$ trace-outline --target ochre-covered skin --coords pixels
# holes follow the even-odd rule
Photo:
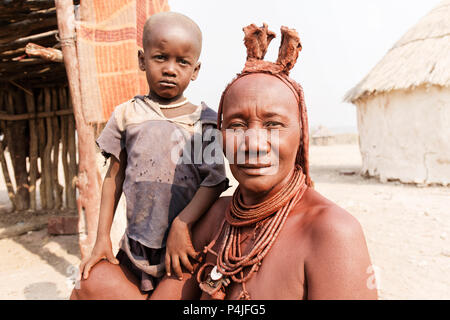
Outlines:
[[[222,96],[219,109],[219,126],[222,130],[239,128],[260,130],[279,129],[278,141],[270,141],[262,139],[248,139],[234,140],[232,130],[224,135],[224,147],[229,138],[233,141],[228,147],[234,152],[245,151],[246,159],[262,150],[265,155],[278,158],[279,162],[271,162],[270,166],[277,166],[272,174],[260,174],[267,169],[257,162],[255,166],[249,166],[250,162],[230,164],[231,172],[238,182],[242,212],[230,215],[234,218],[229,220],[232,197],[223,197],[216,201],[207,213],[197,222],[192,231],[192,239],[195,249],[203,252],[200,262],[193,263],[195,270],[194,275],[185,270],[181,281],[173,277],[165,276],[151,295],[151,299],[280,299],[377,299],[377,291],[368,286],[370,259],[362,228],[356,219],[347,212],[322,196],[312,188],[312,183],[309,173],[308,150],[308,129],[306,109],[301,86],[288,77],[289,70],[293,67],[301,47],[295,31],[285,30],[278,64],[261,60],[272,36],[265,26],[259,31],[252,26],[246,29],[246,44],[250,45],[249,58],[243,71],[225,90]],[[230,233],[224,232],[231,224],[239,234],[239,240],[234,242],[235,250],[230,254],[244,257],[254,250],[262,230],[271,217],[264,214],[264,220],[258,220],[256,207],[270,203],[270,199],[279,195],[284,196],[295,170],[302,170],[302,179],[293,190],[300,190],[287,207],[287,214],[281,224],[274,224],[280,231],[270,233],[267,239],[270,243],[250,277],[248,269],[244,270],[245,286],[232,278],[224,284],[224,288],[218,296],[201,290],[195,273],[203,269],[208,274],[213,267],[223,263],[216,257],[222,253],[222,244],[230,240]],[[145,298],[132,291],[132,283],[124,288],[122,298]],[[95,270],[95,279],[101,279],[103,270],[107,271],[108,263],[100,263]],[[109,289],[106,282],[100,282],[106,297]],[[239,223],[240,219],[256,223]],[[274,205],[274,217],[279,211]],[[125,273],[117,273],[118,278]],[[273,155],[275,148],[279,153]]]
[[[251,25],[244,29],[248,58],[244,69],[225,89],[220,102],[218,124],[224,134],[224,146],[233,152],[244,151],[248,162],[241,164],[235,162],[230,164],[231,172],[238,182],[242,211],[233,215],[234,198],[226,197],[219,199],[193,229],[193,243],[197,250],[205,249],[202,261],[196,265],[196,270],[203,272],[199,275],[185,274],[183,282],[164,277],[150,299],[377,299],[377,292],[367,285],[371,263],[362,228],[356,219],[347,212],[313,190],[309,172],[308,149],[308,129],[305,103],[301,86],[287,76],[294,65],[301,47],[297,33],[293,30],[282,27],[283,37],[277,64],[261,60],[273,35],[265,24],[261,29]],[[267,239],[271,242],[258,264],[249,264],[240,277],[226,276],[227,281],[217,280],[217,272],[224,269],[224,264],[228,264],[225,277],[234,264],[224,261],[232,256],[244,258],[259,248],[261,231],[270,220],[263,207],[272,197],[285,196],[295,168],[302,168],[305,180],[298,185],[301,190],[293,206],[289,206],[286,220],[281,224],[279,233],[271,232]],[[274,129],[279,129],[279,137],[276,142],[262,139],[234,139],[233,132],[224,132],[228,129]],[[278,165],[274,174],[266,175],[257,173],[268,169],[257,162],[256,167],[249,166],[249,158],[258,151],[271,157],[274,149],[278,150]],[[226,259],[223,244],[233,243]],[[256,217],[259,209],[265,218],[261,221]],[[274,206],[273,216],[279,215],[280,210]],[[223,290],[213,290],[215,284],[221,285]],[[232,236],[239,236],[238,242],[233,240]],[[233,139],[231,145],[226,143],[228,139]],[[235,228],[236,232],[229,232],[230,228]]]
[[[240,74],[227,86],[222,95],[218,110],[218,128],[221,129],[224,97],[234,82],[247,75],[255,73],[260,73],[273,75],[286,84],[286,85],[295,95],[300,113],[301,134],[300,143],[297,156],[297,162],[302,168],[306,176],[306,182],[309,187],[313,184],[309,175],[309,162],[308,158],[309,144],[309,134],[306,105],[304,99],[304,95],[302,87],[294,80],[289,77],[289,72],[293,67],[297,61],[298,55],[302,48],[299,37],[296,30],[281,26],[282,38],[279,51],[279,55],[276,63],[263,60],[265,53],[270,42],[275,36],[274,32],[269,31],[266,24],[259,28],[252,24],[243,29],[245,34],[244,43],[247,48],[247,60],[244,68]]]
[[[191,167],[191,174],[183,173],[171,158],[172,147],[162,140],[169,139],[174,131],[191,130],[184,137],[189,144],[195,134],[203,134],[206,129],[215,125],[215,112],[205,106],[195,106],[185,100],[184,91],[191,81],[195,80],[200,68],[201,33],[195,22],[180,14],[172,12],[154,14],[146,23],[143,38],[144,50],[138,53],[139,68],[145,72],[150,91],[146,97],[137,97],[117,107],[107,126],[98,140],[101,149],[111,155],[110,166],[103,182],[97,238],[92,254],[80,263],[81,280],[72,292],[71,299],[145,299],[164,273],[177,277],[182,275],[181,265],[191,271],[192,267],[188,257],[195,258],[198,254],[192,246],[190,233],[192,224],[211,207],[228,184],[222,162],[210,164],[205,161],[199,165],[188,163],[184,168]],[[123,190],[127,197],[127,210],[134,211],[139,215],[128,215],[127,229],[117,256],[113,255],[110,232],[114,214]],[[169,231],[164,245],[165,234],[155,242],[144,240],[148,236],[152,237]],[[214,176],[221,180],[214,181],[209,179],[212,166],[221,167]],[[159,148],[148,148],[146,140],[159,140]],[[192,197],[184,204],[175,194]],[[135,164],[135,160],[143,163],[139,172],[134,172],[139,166]],[[166,194],[159,196],[150,191],[152,184],[155,191]],[[183,186],[178,182],[182,178],[187,183]],[[132,123],[132,128],[125,125],[129,119]],[[161,173],[167,175],[162,181]],[[155,165],[152,171],[148,164]],[[199,179],[193,183],[195,176]],[[163,139],[157,139],[165,134]],[[162,206],[155,205],[156,201]]]

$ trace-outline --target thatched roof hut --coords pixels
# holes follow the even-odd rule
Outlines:
[[[360,147],[363,164],[363,173],[378,177],[383,181],[393,179],[409,183],[435,183],[447,185],[450,181],[450,109],[450,0],[444,0],[413,27],[395,44],[365,78],[346,94],[344,100],[353,103],[357,106],[358,128],[360,136]]]
[[[311,129],[311,138],[312,144],[317,145],[327,145],[331,143],[334,137],[334,135],[327,127],[320,125],[316,128]]]

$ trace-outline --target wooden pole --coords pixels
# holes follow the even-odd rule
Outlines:
[[[72,183],[69,178],[68,163],[67,140],[68,120],[67,116],[61,116],[61,137],[62,151],[61,149],[62,157],[62,164],[63,168],[65,185],[64,189],[65,195],[65,207],[69,209],[68,201],[70,187]],[[67,102],[65,96],[65,92],[66,88],[60,87],[58,91],[60,105],[63,110],[67,108]]]
[[[46,126],[46,142],[43,155],[43,158],[41,158],[43,164],[42,169],[42,177],[45,181],[46,197],[47,209],[54,209],[54,191],[52,175],[52,169],[51,154],[53,143],[53,137],[52,118],[45,118]],[[44,110],[47,112],[51,110],[51,96],[50,89],[46,88],[43,89],[44,93]]]
[[[60,131],[59,117],[52,117],[53,137],[53,149],[52,172],[53,185],[55,196],[55,204],[54,208],[57,210],[61,209],[62,205],[63,205],[62,201],[63,187],[59,183],[58,173],[59,163],[59,150],[61,134]],[[51,88],[52,104],[52,110],[56,112],[60,106],[57,93],[56,88]]]
[[[30,119],[29,122],[30,147],[29,154],[29,161],[30,165],[29,174],[30,179],[29,183],[30,201],[30,210],[35,212],[37,208],[36,201],[36,191],[37,171],[38,149],[38,138],[36,120],[34,119]],[[26,100],[27,110],[30,114],[35,112],[35,99],[33,94],[26,94]]]
[[[0,121],[0,131],[3,135],[3,139],[0,143],[0,163],[2,170],[9,197],[12,205],[12,211],[16,211],[16,204],[14,187],[12,183],[10,178],[8,166],[4,153],[7,143],[9,139],[8,130],[6,123],[6,121]],[[2,90],[0,93],[0,111],[5,112],[4,107],[7,103],[6,99],[8,92]]]
[[[40,184],[39,191],[41,208],[45,210],[47,207],[46,182],[44,171],[46,170],[44,167],[44,153],[46,142],[46,134],[45,119],[41,118],[37,120],[38,144],[38,158],[40,158],[40,170],[38,173],[40,180]],[[37,112],[44,112],[44,89],[40,89],[37,99]]]
[[[101,192],[101,181],[96,162],[96,154],[94,133],[91,126],[88,125],[83,114],[80,85],[79,68],[75,42],[75,22],[73,0],[55,0],[56,7],[59,35],[60,36],[63,54],[69,84],[73,107],[73,111],[77,130],[79,162],[78,175],[76,181],[76,185],[79,191],[78,206],[79,222],[86,225],[79,225],[79,231],[85,230],[86,234],[80,234],[80,249],[82,258],[90,254],[91,250],[96,238]]]
[[[7,142],[7,147],[10,153],[11,161],[14,173],[16,184],[16,194],[15,198],[16,210],[20,211],[29,209],[29,183],[26,163],[26,159],[29,152],[29,141],[26,133],[27,129],[27,121],[16,121],[8,123],[9,136]],[[8,112],[12,114],[16,112],[19,113],[25,112],[25,102],[23,98],[23,93],[10,89],[8,91],[6,108]],[[17,143],[18,140],[22,143]]]
[[[68,118],[68,134],[67,139],[68,143],[69,165],[69,176],[71,183],[71,188],[69,194],[69,209],[77,209],[76,189],[75,185],[76,179],[78,173],[76,152],[75,129],[75,120],[73,115]],[[73,110],[70,94],[67,94],[69,108]]]

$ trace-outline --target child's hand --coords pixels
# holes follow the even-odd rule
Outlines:
[[[193,267],[190,262],[188,256],[192,257],[193,259],[197,259],[199,253],[195,251],[192,245],[190,231],[188,225],[177,217],[174,220],[170,229],[167,241],[165,259],[166,272],[169,277],[171,274],[171,266],[175,274],[182,281],[182,272],[180,264],[180,261],[189,272],[193,273]]]
[[[90,256],[82,261],[80,265],[80,275],[84,278],[82,279],[87,279],[89,275],[89,272],[94,265],[103,259],[107,259],[110,263],[115,264],[119,264],[119,261],[115,258],[113,254],[111,241],[108,237],[108,239],[101,239],[97,240]]]

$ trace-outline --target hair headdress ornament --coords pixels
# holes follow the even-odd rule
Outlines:
[[[264,57],[271,41],[276,37],[275,33],[269,30],[267,24],[264,22],[262,27],[257,27],[254,23],[243,28],[244,34],[244,44],[247,49],[247,57],[245,65],[242,71],[237,76],[226,88],[222,94],[218,112],[218,128],[221,129],[223,101],[225,94],[231,86],[236,80],[249,74],[258,73],[266,73],[277,77],[291,89],[298,102],[301,122],[301,138],[300,145],[297,156],[296,163],[301,166],[306,177],[306,183],[309,187],[313,185],[309,175],[309,161],[308,157],[309,143],[308,125],[306,107],[304,100],[303,88],[295,81],[289,77],[290,70],[293,68],[298,58],[299,53],[302,49],[299,35],[295,29],[291,29],[285,26],[281,26],[281,40],[278,55],[276,62],[265,61]]]
[[[254,24],[244,27],[243,30],[245,35],[244,39],[244,43],[247,49],[247,58],[245,66],[242,73],[260,72],[262,71],[274,74],[283,73],[287,76],[294,66],[298,57],[298,55],[302,48],[298,34],[294,29],[290,29],[284,26],[281,27],[281,31],[282,37],[277,60],[275,63],[263,60],[271,41],[276,37],[275,33],[269,30],[267,24],[264,23],[262,27],[258,27]]]
[[[242,289],[237,299],[252,299],[245,283],[259,270],[263,260],[270,250],[281,231],[290,212],[300,200],[307,189],[312,183],[309,176],[308,163],[308,129],[305,104],[301,87],[287,75],[295,64],[301,49],[300,40],[295,30],[281,27],[282,37],[277,63],[268,62],[263,60],[270,42],[276,35],[268,29],[265,23],[260,29],[253,24],[243,28],[245,35],[244,42],[247,48],[247,60],[243,71],[227,86],[222,95],[219,107],[218,118],[218,126],[220,130],[224,98],[227,91],[237,79],[253,73],[264,73],[272,75],[284,82],[293,92],[298,102],[301,126],[301,135],[296,160],[295,169],[287,182],[274,194],[256,204],[247,204],[243,201],[240,186],[236,188],[225,212],[225,217],[220,228],[212,242],[204,248],[203,253],[211,252],[218,257],[215,262],[205,262],[199,269],[197,273],[197,280],[202,291],[210,295],[212,299],[225,299],[227,294],[226,288],[231,282],[242,284]],[[244,253],[241,247],[243,227],[254,226],[253,241],[248,251]],[[221,243],[216,251],[211,250],[222,233]]]

